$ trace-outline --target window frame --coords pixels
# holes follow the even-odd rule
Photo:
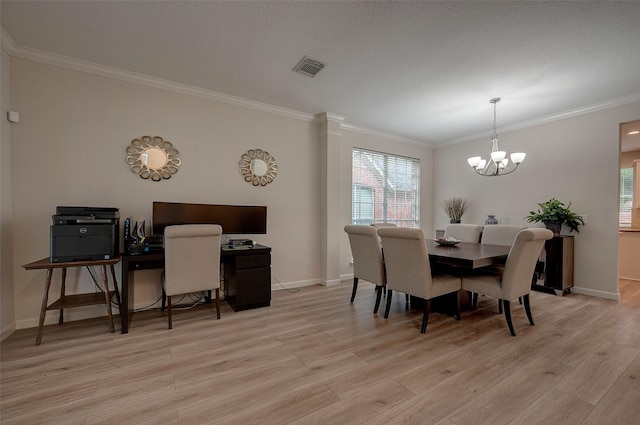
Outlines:
[[[355,147],[352,150],[352,224],[369,224],[379,222],[389,222],[401,227],[420,228],[420,159]],[[361,189],[365,187],[371,188],[373,195],[373,217],[369,220],[362,217],[363,207],[355,200],[356,188]]]

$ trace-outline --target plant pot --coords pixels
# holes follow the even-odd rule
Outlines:
[[[459,220],[451,219],[450,222],[450,223],[454,224],[452,223],[461,223],[461,220]]]
[[[556,235],[560,234],[561,229],[562,227],[562,223],[560,222],[553,222],[546,220],[542,222],[544,223],[546,228],[550,230]]]

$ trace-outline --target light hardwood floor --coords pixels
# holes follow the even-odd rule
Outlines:
[[[623,300],[618,302],[574,294],[559,296],[533,292],[532,309],[536,326],[530,326],[520,305],[512,306],[517,337],[511,337],[494,299],[481,296],[477,310],[463,312],[461,322],[447,315],[431,314],[427,334],[420,335],[421,311],[406,309],[403,296],[396,296],[389,319],[373,314],[374,286],[361,283],[354,305],[349,303],[351,284],[328,288],[318,286],[303,288],[298,292],[274,291],[271,307],[235,313],[223,302],[222,320],[214,320],[215,308],[208,305],[174,315],[174,330],[167,330],[166,317],[160,312],[135,313],[129,335],[109,334],[106,318],[46,326],[42,346],[34,346],[36,329],[19,330],[1,343],[0,422],[4,425],[21,424],[243,424],[421,424],[453,425],[482,424],[580,424],[640,424],[640,282],[621,281]]]

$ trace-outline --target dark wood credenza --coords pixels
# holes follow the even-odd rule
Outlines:
[[[225,298],[234,311],[269,306],[271,299],[271,247],[255,244],[252,248],[232,249],[221,249],[221,275],[224,279],[224,290]],[[121,325],[121,333],[128,333],[133,311],[133,280],[131,271],[164,268],[164,251],[136,255],[122,254],[121,258],[122,264],[121,275],[122,297],[120,309]]]
[[[534,289],[542,290],[546,292],[553,292],[557,295],[561,295],[565,292],[568,292],[573,285],[574,273],[574,236],[570,235],[555,235],[552,239],[545,241],[545,253],[546,255],[544,264],[539,264],[537,271],[543,272],[545,277],[543,285],[535,284],[531,286]]]

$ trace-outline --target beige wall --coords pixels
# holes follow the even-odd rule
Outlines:
[[[466,163],[467,157],[481,154],[486,157],[491,147],[488,138],[435,150],[435,208],[436,226],[442,228],[446,223],[446,218],[437,205],[444,199],[451,196],[462,196],[470,201],[469,211],[463,218],[463,222],[483,223],[488,214],[495,214],[497,218],[512,224],[520,224],[529,210],[537,208],[536,203],[555,197],[565,202],[571,202],[574,211],[587,216],[587,224],[575,238],[575,291],[588,294],[612,298],[617,298],[617,276],[619,177],[619,124],[640,118],[640,102],[629,104],[506,133],[499,132],[501,147],[509,152],[527,152],[526,160],[518,171],[508,177],[478,177]]]
[[[10,130],[12,125],[6,119],[10,102],[9,57],[4,49],[0,49],[0,101],[1,105],[0,120],[0,252],[0,340],[3,339],[15,330],[13,286],[13,241],[11,224],[12,218],[11,149]]]
[[[322,242],[339,231],[338,253],[328,253],[341,259],[349,256],[341,245],[344,227],[350,216],[350,172],[350,168],[339,175],[339,188],[322,188],[321,175],[325,165],[330,173],[350,166],[351,146],[355,145],[420,158],[427,164],[423,177],[422,197],[427,206],[425,222],[430,227],[429,212],[432,186],[430,180],[431,149],[380,136],[372,136],[335,127],[334,131],[347,133],[343,142],[338,136],[339,154],[322,163],[322,119],[299,118],[221,102],[205,97],[190,95],[11,56],[11,108],[21,113],[21,123],[13,128],[12,138],[13,218],[11,226],[16,237],[12,245],[14,256],[12,264],[16,328],[36,326],[45,272],[22,270],[22,265],[49,255],[49,226],[57,205],[78,205],[119,207],[122,221],[127,215],[136,220],[150,220],[152,200],[163,201],[268,205],[268,234],[251,236],[256,240],[273,248],[272,259],[272,289],[340,281],[342,273],[349,274],[348,266],[324,268]],[[146,134],[160,136],[172,142],[180,152],[183,165],[171,180],[159,182],[145,181],[130,172],[125,161],[125,148],[132,139]],[[241,178],[238,168],[239,155],[252,148],[268,150],[278,162],[278,175],[274,183],[265,187],[253,187]],[[159,270],[135,272],[135,306],[142,307],[154,302],[159,295]],[[321,228],[323,203],[322,189],[331,197],[340,196],[338,209],[347,221],[333,219],[331,228]],[[68,292],[92,291],[93,284],[86,270],[73,270],[68,277]],[[71,320],[104,314],[103,307],[71,309],[66,316]],[[55,272],[52,299],[59,289],[59,274]],[[55,323],[55,314],[48,314],[47,323]]]
[[[119,207],[122,218],[130,216],[135,220],[151,219],[152,200],[168,201],[260,205],[268,205],[268,234],[252,236],[256,241],[273,247],[272,270],[277,281],[292,285],[318,283],[320,276],[318,219],[319,215],[318,177],[319,169],[318,123],[290,118],[96,75],[17,58],[11,58],[12,108],[20,112],[22,121],[12,132],[13,220],[15,238],[13,267],[16,310],[15,317],[18,328],[36,325],[45,272],[22,270],[21,265],[49,255],[49,226],[57,205],[79,205]],[[132,139],[147,134],[160,136],[172,142],[180,152],[183,163],[178,173],[170,180],[159,182],[146,181],[131,173],[125,161],[125,148]],[[274,183],[266,187],[255,187],[243,180],[239,173],[238,162],[242,153],[251,148],[268,150],[277,160],[279,172]],[[145,271],[136,276],[136,306],[146,305],[159,294],[158,271]],[[69,291],[91,290],[92,285],[85,270],[70,276]],[[83,308],[68,312],[70,320],[88,314],[105,314],[102,309]],[[51,313],[48,322],[55,321]]]

